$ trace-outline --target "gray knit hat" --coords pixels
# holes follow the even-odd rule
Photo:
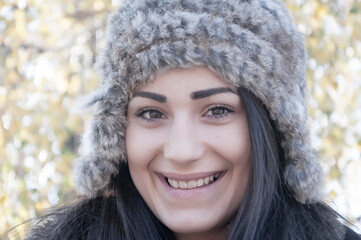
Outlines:
[[[307,109],[305,105],[306,78],[306,55],[302,36],[297,30],[283,2],[275,0],[128,0],[111,16],[107,28],[107,42],[98,59],[97,66],[101,80],[101,86],[87,100],[87,106],[94,105],[93,117],[84,134],[79,157],[75,163],[74,170],[74,180],[77,190],[90,198],[107,193],[112,176],[118,175],[120,162],[126,162],[125,143],[126,111],[127,105],[135,89],[153,80],[154,72],[175,68],[191,68],[197,66],[205,66],[227,82],[237,87],[247,88],[264,103],[282,136],[281,145],[285,151],[286,166],[282,175],[298,201],[308,203],[320,201],[323,174],[315,153],[309,143],[307,121]]]

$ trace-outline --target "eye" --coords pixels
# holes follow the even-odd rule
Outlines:
[[[228,108],[224,106],[216,106],[211,108],[206,112],[205,116],[212,119],[220,119],[228,117],[230,113],[234,112]]]
[[[140,109],[136,114],[136,116],[144,120],[149,121],[157,121],[161,119],[165,119],[166,117],[165,115],[158,110],[154,109]]]

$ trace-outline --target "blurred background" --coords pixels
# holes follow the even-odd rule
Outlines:
[[[75,195],[71,175],[72,164],[75,158],[80,136],[88,115],[77,116],[70,113],[76,99],[80,96],[90,92],[98,86],[98,78],[93,68],[96,55],[104,43],[104,29],[109,13],[121,4],[122,0],[0,0],[0,194],[0,234],[11,227],[29,218],[40,215],[43,209],[53,206]],[[325,192],[327,202],[361,229],[361,55],[361,0],[285,0],[300,30],[305,36],[309,58],[308,62],[309,110],[310,114],[311,142],[319,154],[319,158],[327,175]]]

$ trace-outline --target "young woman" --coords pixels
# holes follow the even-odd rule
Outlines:
[[[297,31],[283,3],[278,0],[135,0],[127,1],[111,16],[107,31],[107,43],[97,62],[102,86],[88,98],[86,106],[94,105],[94,116],[85,133],[79,158],[74,166],[74,179],[76,188],[84,197],[74,204],[60,208],[40,219],[28,234],[27,239],[326,239],[361,239],[358,235],[339,222],[339,215],[322,202],[322,171],[308,140],[305,73],[306,56],[302,37]]]

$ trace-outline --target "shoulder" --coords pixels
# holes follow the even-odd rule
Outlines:
[[[103,209],[104,199],[89,199],[85,200],[82,200],[75,203],[55,208],[48,213],[38,218],[33,221],[33,226],[28,233],[25,239],[29,240],[34,239],[96,239],[102,234],[104,234],[104,218]],[[112,204],[107,201],[108,204]]]
[[[327,205],[322,203],[307,205],[302,209],[306,212],[303,213],[309,225],[313,230],[314,234],[313,236],[318,236],[317,239],[329,239],[352,240],[361,240],[361,236],[355,232],[350,228],[342,224],[338,219],[346,219],[338,213]]]
[[[346,230],[345,238],[343,239],[348,240],[361,240],[361,235],[359,234],[358,234],[351,229],[349,227],[345,226]]]
[[[84,231],[81,233],[81,228],[89,225],[90,220],[89,218],[85,218],[83,213],[85,208],[89,207],[89,202],[79,202],[70,205],[66,205],[49,210],[47,213],[31,221],[33,226],[32,226],[25,239],[27,240],[36,239],[61,239],[61,236],[65,237],[62,239],[69,239],[71,238],[76,239],[81,234],[85,235]]]
[[[293,237],[290,239],[321,239],[344,240],[347,233],[345,226],[338,220],[341,216],[330,207],[326,204],[322,203],[308,204],[303,204],[296,202],[292,202],[286,214],[288,220],[287,222],[289,225],[289,235]]]

